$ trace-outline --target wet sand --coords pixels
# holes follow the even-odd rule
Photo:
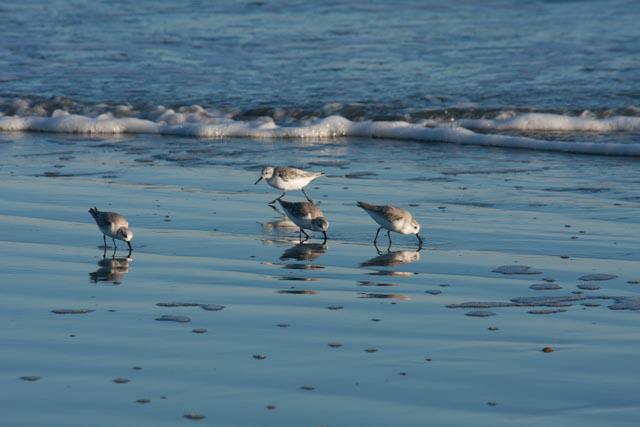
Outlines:
[[[0,281],[3,287],[0,302],[0,405],[6,425],[215,425],[439,425],[526,426],[547,423],[566,426],[635,425],[640,414],[640,389],[634,373],[640,367],[638,334],[640,169],[636,160],[375,140],[273,141],[237,140],[229,141],[150,137],[93,138],[42,134],[1,134],[0,141]],[[297,231],[266,204],[278,194],[267,185],[253,185],[262,164],[287,164],[325,171],[328,176],[315,182],[307,192],[321,204],[331,224],[326,246],[317,237],[298,245]],[[416,254],[416,238],[395,235],[390,253],[383,236],[378,252],[371,242],[377,226],[355,206],[355,200],[395,203],[411,210],[424,227],[425,248]],[[114,258],[109,247],[103,259],[102,239],[87,210],[93,205],[126,214],[135,235],[130,259],[123,243]],[[288,200],[302,200],[302,194],[292,191]],[[476,311],[495,315],[464,315]]]

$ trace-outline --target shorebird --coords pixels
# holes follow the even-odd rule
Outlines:
[[[329,229],[329,224],[322,212],[317,206],[310,202],[289,202],[278,199],[287,217],[299,227],[300,231],[300,239],[302,242],[302,233],[309,239],[309,235],[303,230],[305,229],[322,232],[324,236],[324,243],[327,239],[326,231]]]
[[[391,239],[390,232],[393,231],[402,234],[415,234],[418,240],[420,249],[423,243],[422,239],[419,235],[420,225],[407,210],[389,205],[374,205],[359,201],[356,204],[363,209],[371,216],[374,221],[380,225],[376,233],[373,243],[376,244],[379,233],[383,228],[387,230],[389,241],[389,245],[391,245]]]
[[[259,183],[263,178],[270,186],[283,191],[282,195],[269,203],[272,204],[284,197],[287,191],[297,190],[301,190],[309,202],[313,203],[313,201],[307,194],[304,188],[314,180],[324,175],[324,172],[311,172],[289,167],[279,167],[265,166],[262,171],[260,178],[254,184],[254,185]]]
[[[89,213],[91,214],[100,230],[103,234],[103,242],[106,249],[106,235],[112,238],[114,246],[114,252],[117,248],[115,239],[121,240],[127,243],[130,254],[132,250],[131,243],[130,243],[133,237],[133,232],[128,227],[128,222],[124,216],[114,212],[102,212],[95,207],[89,209]]]

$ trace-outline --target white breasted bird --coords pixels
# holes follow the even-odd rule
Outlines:
[[[308,239],[309,235],[303,229],[322,232],[324,236],[324,240],[326,243],[327,237],[326,231],[329,229],[329,223],[325,218],[323,213],[317,206],[310,202],[289,202],[278,199],[287,217],[299,227],[300,231],[300,241],[303,233]]]
[[[359,201],[358,200],[357,205],[367,212],[375,222],[380,225],[373,240],[376,245],[379,232],[382,228],[386,229],[389,239],[389,244],[391,244],[391,238],[390,233],[391,231],[402,234],[415,234],[419,242],[419,247],[422,247],[423,241],[419,234],[420,230],[420,225],[412,216],[409,212],[403,209],[389,205],[374,205]]]
[[[90,214],[91,214],[100,230],[103,234],[103,241],[106,249],[106,236],[112,238],[114,246],[114,250],[117,249],[115,239],[121,240],[127,243],[130,253],[132,249],[130,241],[133,239],[133,232],[128,227],[128,222],[124,216],[114,212],[102,212],[95,207],[88,210]]]
[[[260,178],[254,183],[256,184],[263,179],[271,186],[282,191],[283,194],[269,203],[272,204],[284,197],[287,191],[297,190],[301,190],[309,202],[313,202],[304,189],[312,181],[324,175],[324,172],[317,172],[305,171],[300,169],[288,167],[277,167],[267,166],[263,168]]]

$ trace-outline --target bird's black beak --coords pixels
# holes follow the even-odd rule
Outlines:
[[[263,178],[261,175],[256,182],[253,184],[255,185],[260,182]]]
[[[323,233],[324,238],[323,245],[327,240],[327,234],[324,230]]]
[[[418,235],[420,234],[416,234],[416,236],[418,240],[419,244],[418,246],[418,250],[422,249],[423,243],[423,239]]]
[[[125,242],[127,243],[129,249],[129,253],[131,253],[132,249],[132,247],[129,241]]]

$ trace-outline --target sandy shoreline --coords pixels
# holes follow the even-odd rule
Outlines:
[[[532,425],[550,421],[564,425],[634,425],[640,412],[637,403],[640,393],[632,373],[638,367],[637,310],[609,310],[610,300],[590,301],[601,306],[569,305],[563,313],[534,315],[525,307],[487,308],[497,315],[485,318],[464,316],[470,310],[446,306],[474,301],[505,302],[518,297],[588,294],[638,298],[638,277],[640,173],[634,160],[378,141],[203,141],[155,137],[96,138],[17,134],[1,136],[0,219],[1,298],[0,407],[9,408],[3,419],[11,425],[111,425],[121,422],[158,426],[192,422],[182,416],[194,411],[207,417],[198,423],[212,425]],[[320,202],[331,223],[328,246],[296,247],[295,230],[278,228],[279,217],[266,204],[275,194],[266,186],[253,186],[260,164],[283,163],[325,170],[329,175],[308,192]],[[408,206],[423,224],[428,245],[415,256],[415,238],[397,236],[393,251],[406,251],[381,258],[370,242],[376,225],[353,205],[357,199]],[[102,240],[86,209],[94,205],[107,209],[108,205],[126,214],[136,235],[132,259],[102,260]],[[492,271],[501,265],[529,265],[541,275],[504,275]],[[210,311],[197,307],[163,307],[156,304],[175,302],[224,305],[224,310]],[[538,291],[529,287],[550,278],[563,289]],[[606,281],[580,281],[582,275],[604,273],[619,276]],[[162,315],[189,316],[189,323],[155,321]],[[87,314],[53,314],[55,309],[90,309]],[[581,282],[599,286],[598,290],[579,289]],[[19,379],[27,375],[42,376],[34,382]],[[544,346],[553,346],[554,353],[541,353]],[[380,275],[391,270],[405,275]]]

